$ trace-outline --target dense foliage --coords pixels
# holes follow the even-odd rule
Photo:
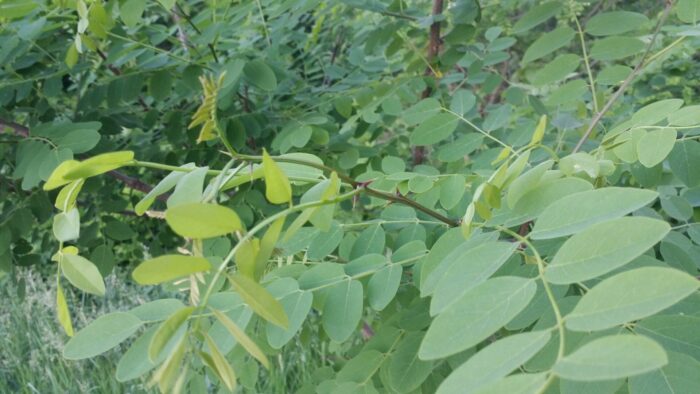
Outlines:
[[[66,340],[63,355],[68,361],[92,358],[119,346],[122,350],[114,379],[126,383],[145,378],[162,392],[255,391],[287,363],[314,365],[314,372],[300,381],[282,373],[282,392],[365,393],[683,393],[700,392],[700,281],[700,141],[697,53],[700,1],[454,0],[393,1],[377,0],[260,0],[239,2],[208,0],[0,0],[0,197],[0,265],[3,284],[25,294],[27,272],[39,273],[50,283],[58,330]],[[153,299],[138,306],[93,316],[88,325],[74,325],[79,302],[112,292],[104,278],[122,270]],[[294,347],[316,349],[317,360],[281,358],[281,352]]]

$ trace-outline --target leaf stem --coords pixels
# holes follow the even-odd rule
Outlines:
[[[585,132],[573,149],[572,153],[578,152],[591,135],[594,129],[603,117],[636,77],[640,74],[644,67],[647,63],[645,59],[648,57],[652,47],[658,36],[662,27],[665,22],[674,3],[673,1],[666,1],[666,6],[663,13],[658,22],[654,33],[645,51],[637,65],[629,75],[622,83],[618,89],[595,116]],[[656,57],[656,54],[649,57],[652,59]],[[664,52],[667,48],[663,48],[660,53]]]
[[[582,53],[589,81],[592,96],[593,108],[595,113],[599,113],[599,106],[595,87],[595,83],[593,79],[593,75],[591,69],[583,31],[578,18],[574,14],[574,20],[577,27],[579,37],[582,50]]]
[[[551,287],[545,278],[545,269],[544,262],[539,253],[532,243],[525,237],[505,227],[499,226],[495,226],[494,228],[513,237],[533,251],[538,268],[539,278],[541,281],[546,294],[554,313],[559,334],[559,346],[555,363],[564,357],[565,350],[565,335],[564,320]],[[556,377],[551,372],[545,384],[539,391],[541,393],[545,392],[547,388]]]

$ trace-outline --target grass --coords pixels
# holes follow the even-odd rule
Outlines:
[[[25,284],[25,298],[18,297],[18,286],[8,278],[4,278],[0,288],[3,301],[0,305],[0,325],[2,329],[0,336],[0,392],[25,393],[77,392],[86,393],[147,393],[143,382],[118,383],[114,377],[116,366],[122,351],[115,349],[93,359],[76,361],[64,360],[61,354],[63,346],[68,339],[55,318],[55,282],[51,279],[43,278],[36,272],[26,271],[20,275]],[[107,278],[108,296],[102,299],[73,292],[73,297],[67,294],[75,329],[83,327],[97,316],[114,310],[124,310],[143,302],[143,298],[135,295],[134,288],[128,288],[124,282],[112,275]]]
[[[55,318],[55,281],[51,276],[46,277],[30,269],[22,271],[18,276],[24,283],[24,297],[18,296],[18,285],[8,277],[0,279],[0,295],[3,300],[0,307],[0,393],[149,393],[157,391],[147,386],[148,377],[123,383],[118,382],[115,377],[116,366],[121,356],[127,349],[129,342],[92,359],[76,361],[66,360],[61,355],[64,344],[68,339]],[[322,366],[331,364],[325,348],[316,333],[309,333],[305,342],[297,336],[279,354],[269,355],[271,366],[270,372],[260,368],[256,379],[245,387],[240,385],[239,393],[293,393],[313,380],[313,372]],[[86,295],[65,285],[74,327],[77,331],[99,316],[114,311],[123,311],[147,301],[157,298],[159,294],[148,294],[143,288],[132,285],[125,271],[106,278],[107,295],[103,298]],[[215,382],[208,380],[209,392],[218,392]]]

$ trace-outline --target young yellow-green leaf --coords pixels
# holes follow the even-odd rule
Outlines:
[[[74,209],[78,195],[82,188],[85,181],[84,179],[80,179],[72,182],[64,186],[59,192],[57,196],[55,201],[54,206],[58,209],[65,212]]]
[[[160,325],[153,337],[148,350],[148,358],[154,363],[159,357],[172,337],[187,320],[196,308],[191,306],[180,309],[174,313]]]
[[[479,343],[491,335],[510,321],[527,306],[535,294],[536,286],[534,280],[518,277],[504,276],[491,279],[470,290],[435,318],[429,328],[419,351],[419,357],[424,360],[443,358],[467,349]]]
[[[264,319],[278,326],[286,329],[288,326],[288,318],[282,306],[268,291],[253,280],[247,277],[240,275],[233,275],[229,277],[233,285],[244,301],[255,313]]]
[[[634,188],[608,187],[599,189],[572,194],[564,197],[551,204],[540,214],[530,235],[534,239],[548,239],[571,235],[587,228],[594,224],[626,215],[652,202],[658,197],[658,193],[654,191]]]
[[[189,238],[202,239],[220,236],[244,229],[240,219],[236,212],[229,208],[214,204],[196,202],[177,205],[167,209],[165,216],[167,223],[178,235]]]
[[[645,217],[623,217],[594,225],[568,239],[560,248],[545,271],[545,278],[549,281],[556,284],[566,284],[584,281],[602,275],[626,264],[646,251],[664,238],[670,232],[670,225],[663,221]]]
[[[649,131],[641,137],[637,143],[637,154],[639,162],[647,168],[651,168],[664,161],[672,150],[676,141],[677,133],[675,129],[657,129]]]
[[[77,208],[74,208],[68,211],[60,213],[54,216],[52,229],[55,238],[60,242],[64,242],[74,240],[79,238],[80,230],[80,216]]]
[[[540,331],[526,332],[509,336],[493,343],[482,349],[451,373],[438,388],[437,394],[459,394],[475,392],[482,387],[493,383],[506,376],[528,360],[547,344],[551,336],[550,331]]]
[[[71,337],[74,335],[70,314],[63,290],[59,282],[57,285],[56,303],[57,311],[57,317],[61,325],[68,336]]]
[[[66,160],[57,166],[53,171],[46,182],[43,187],[44,190],[52,190],[59,187],[72,182],[72,180],[64,178],[66,174],[81,163],[75,160]]]
[[[260,240],[254,237],[242,241],[235,254],[235,261],[238,272],[242,275],[255,279],[256,263],[256,259],[260,251]]]
[[[127,164],[133,160],[134,156],[134,151],[117,151],[119,152],[114,152],[97,155],[81,162],[80,163],[69,168],[63,176],[64,179],[73,180],[95,176],[117,169]]]
[[[652,315],[671,306],[694,293],[700,288],[700,281],[693,277],[679,270],[662,267],[643,267],[618,274],[604,280],[584,295],[570,314],[566,316],[566,324],[568,329],[578,331],[592,331],[605,329]],[[638,292],[631,289],[643,289]]]
[[[552,369],[555,374],[562,378],[577,381],[593,381],[608,380],[633,376],[652,371],[662,367],[669,362],[665,351],[659,344],[652,340],[643,336],[631,335],[612,335],[593,340],[557,362]]]
[[[233,391],[236,387],[236,376],[233,369],[219,349],[214,341],[210,336],[205,334],[205,341],[211,353],[210,356],[209,365],[216,373],[222,382],[225,384],[229,391]]]
[[[266,189],[265,193],[267,200],[274,204],[283,204],[291,201],[292,195],[291,186],[287,177],[285,174],[264,149],[262,162],[264,173],[264,177],[266,185]]]
[[[150,384],[158,383],[161,393],[169,393],[173,387],[177,386],[177,381],[181,381],[181,376],[186,375],[186,370],[184,375],[180,369],[180,368],[186,352],[189,346],[188,338],[185,334],[177,344],[173,351],[169,354],[161,366],[153,375]],[[180,394],[173,391],[171,391],[175,394]]]
[[[66,359],[75,360],[90,358],[103,353],[113,348],[137,331],[142,326],[143,322],[136,317],[128,313],[120,312],[116,312],[101,316],[79,331],[76,334],[66,345],[63,351],[63,355]]]
[[[534,132],[530,142],[530,145],[534,145],[539,144],[542,140],[543,139],[546,128],[547,122],[547,115],[542,115]]]
[[[256,359],[267,369],[269,369],[269,362],[266,356],[254,341],[227,316],[221,312],[214,309],[213,312],[216,317],[231,334],[242,347],[246,349],[247,352]]]
[[[286,217],[283,216],[272,223],[263,236],[259,246],[259,250],[255,257],[255,263],[254,278],[257,279],[261,278],[263,274],[277,242],[279,238]]]
[[[63,254],[60,263],[62,271],[71,284],[85,292],[101,296],[105,294],[105,287],[103,279],[99,272],[98,268],[91,262],[83,257],[71,254]]]
[[[207,271],[212,267],[208,260],[202,257],[179,255],[164,255],[142,262],[132,273],[133,278],[138,284],[147,285],[157,284],[170,281],[199,272]]]

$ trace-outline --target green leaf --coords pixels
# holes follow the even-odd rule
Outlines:
[[[508,225],[512,223],[520,224],[533,219],[540,215],[549,205],[568,195],[593,189],[593,187],[590,183],[579,178],[564,178],[545,181],[541,180],[537,187],[527,192],[518,200],[512,211],[519,216],[512,218]]]
[[[528,80],[535,86],[542,86],[556,82],[557,82],[565,78],[575,71],[579,67],[581,60],[580,56],[572,54],[563,54],[558,56],[550,62],[529,75]]]
[[[416,145],[432,145],[449,137],[454,131],[458,124],[458,118],[451,114],[447,113],[443,114],[438,114],[422,122],[410,135],[411,144]]]
[[[143,13],[146,7],[147,3],[141,0],[128,0],[120,6],[120,15],[123,22],[130,28],[134,27],[141,22]]]
[[[383,228],[379,223],[368,227],[360,233],[360,235],[355,242],[351,251],[350,256],[352,260],[359,258],[368,254],[383,254],[386,240],[386,234]]]
[[[287,177],[274,160],[269,155],[264,149],[262,162],[266,187],[265,195],[268,200],[269,201],[274,204],[283,204],[291,201],[292,195],[291,186]]]
[[[639,39],[631,37],[614,36],[595,41],[590,51],[590,57],[595,60],[606,61],[617,60],[637,54],[643,51],[646,45]]]
[[[166,320],[171,315],[180,309],[184,307],[184,304],[179,300],[171,298],[162,298],[142,304],[129,310],[129,312],[145,322],[154,322]]]
[[[420,331],[407,333],[390,357],[387,366],[387,376],[389,384],[396,392],[404,393],[408,393],[418,388],[426,380],[433,370],[433,362],[420,360],[418,357],[418,351],[425,334]]]
[[[576,381],[592,381],[607,380],[638,375],[658,369],[668,364],[668,358],[662,347],[655,342],[645,337],[632,335],[613,335],[593,340],[560,360],[555,364],[552,370],[558,377]]]
[[[211,265],[207,259],[199,257],[180,255],[165,255],[144,261],[132,272],[132,276],[137,283],[144,285],[149,285],[172,281],[198,272],[203,272],[211,269]]]
[[[72,254],[63,254],[61,258],[60,265],[63,273],[68,280],[76,287],[86,292],[101,296],[105,294],[105,287],[103,279],[95,265],[91,262],[83,257]]]
[[[386,359],[385,355],[375,350],[363,350],[356,356],[351,359],[338,371],[337,378],[338,382],[366,382],[373,376]]]
[[[676,143],[669,156],[669,164],[674,175],[680,179],[686,186],[691,187],[700,185],[700,171],[696,171],[700,166],[700,142],[691,140],[684,140]]]
[[[693,24],[697,24],[700,19],[700,0],[679,0],[676,6],[676,12],[679,19],[683,22]]]
[[[337,222],[333,222],[328,232],[319,232],[317,236],[311,241],[307,250],[307,258],[314,260],[322,260],[336,249],[342,240],[344,232],[342,227]]]
[[[369,303],[372,308],[378,311],[382,310],[389,304],[396,294],[399,288],[403,270],[401,266],[397,264],[391,264],[379,270],[371,277],[367,287]]]
[[[538,5],[533,7],[518,20],[513,27],[513,33],[517,34],[525,32],[543,23],[552,17],[558,14],[562,8],[562,4],[556,1],[552,1]]]
[[[444,278],[445,274],[455,262],[462,260],[462,256],[471,249],[478,246],[479,244],[497,239],[498,233],[494,232],[485,234],[473,234],[466,240],[459,229],[452,229],[445,233],[433,246],[430,252],[423,261],[421,272],[421,295],[425,296],[433,294],[436,290],[439,282]]]
[[[330,338],[336,342],[342,342],[348,339],[356,330],[358,324],[362,316],[363,298],[363,288],[361,282],[354,280],[345,280],[326,290],[326,297],[322,315],[322,324],[324,329]]]
[[[574,37],[575,33],[574,30],[567,26],[561,26],[556,29],[542,35],[529,46],[523,55],[522,64],[524,65],[533,61],[541,58],[569,44]]]
[[[264,288],[250,278],[240,275],[233,275],[229,277],[234,287],[246,304],[258,315],[264,319],[282,328],[286,329],[289,325],[288,318],[281,304]]]
[[[547,383],[547,373],[532,373],[530,374],[524,373],[514,374],[506,377],[497,382],[488,385],[475,392],[481,394],[500,394],[504,393],[515,394],[537,394],[542,392]]]
[[[513,208],[523,196],[538,186],[539,182],[548,170],[550,170],[554,163],[552,160],[547,160],[521,175],[512,182],[508,188],[507,197],[506,199],[509,207]]]
[[[266,356],[254,341],[250,339],[246,333],[240,328],[227,316],[221,312],[213,308],[213,312],[215,316],[243,348],[252,356],[256,359],[267,369],[269,369],[269,362]]]
[[[87,178],[102,174],[119,168],[131,162],[134,158],[134,152],[130,151],[118,151],[95,156],[83,161],[76,165],[71,167],[64,175],[64,179],[71,180],[75,180],[83,178]]]
[[[649,23],[649,19],[644,15],[639,13],[626,11],[613,11],[609,12],[599,13],[595,15],[586,23],[585,30],[588,34],[596,36],[602,36],[622,34],[631,31],[637,30],[645,26]]]
[[[692,126],[700,124],[700,105],[694,105],[690,106],[684,107],[672,113],[668,117],[669,125],[674,126],[679,126],[683,127]]]
[[[166,202],[168,208],[172,208],[181,204],[202,202],[203,196],[203,192],[204,182],[208,171],[208,167],[197,167],[185,174],[176,182],[175,189]]]
[[[602,69],[596,77],[596,82],[601,85],[617,85],[622,83],[629,75],[633,71],[630,67],[622,65],[612,65]]]
[[[637,143],[637,154],[639,162],[646,167],[649,168],[653,167],[662,162],[672,150],[675,144],[677,133],[675,129],[655,129],[647,132]]]
[[[661,369],[641,375],[634,376],[629,379],[629,387],[630,393],[637,394],[665,394],[688,393],[695,393],[700,392],[700,374],[696,373],[700,370],[700,362],[686,355],[673,352],[668,352],[669,363]]]
[[[604,329],[649,316],[671,306],[697,291],[700,287],[700,281],[681,271],[669,268],[657,267],[643,267],[618,274],[604,280],[584,295],[573,310],[566,318],[567,329],[578,331],[591,331]],[[643,289],[643,291],[632,291],[632,289]]]
[[[306,319],[312,307],[313,293],[309,291],[300,291],[298,284],[294,279],[288,278],[283,278],[273,282],[268,286],[268,290],[274,297],[278,299],[289,319],[289,326],[285,329],[270,323],[266,323],[266,335],[269,345],[275,349],[279,349],[292,339],[301,328],[302,324]]]
[[[643,107],[636,112],[632,117],[629,124],[630,127],[637,126],[647,126],[654,125],[667,118],[668,115],[678,110],[683,104],[683,99],[666,99],[664,100],[657,101]]]
[[[451,393],[462,394],[476,392],[481,388],[498,381],[526,362],[547,344],[552,335],[549,331],[534,331],[513,335],[499,340],[485,347],[452,372],[442,383],[436,394],[447,394]]]
[[[654,191],[632,188],[609,187],[568,195],[552,203],[540,214],[530,235],[534,239],[550,239],[570,235],[582,231],[594,224],[626,215],[652,202],[658,197],[658,193]]]
[[[556,284],[565,284],[579,282],[597,277],[624,265],[636,258],[653,246],[666,236],[670,230],[670,226],[666,222],[645,217],[623,217],[594,225],[575,235],[564,243],[546,269],[545,278],[549,281]]]
[[[409,126],[413,126],[422,123],[440,113],[442,109],[440,102],[436,99],[431,97],[432,98],[426,98],[422,100],[405,110],[401,119]]]
[[[671,315],[671,310],[665,310],[663,315],[657,315],[646,318],[638,322],[635,326],[635,331],[640,334],[650,337],[663,345],[665,349],[688,355],[700,361],[700,338],[697,334],[700,323],[700,318],[695,316],[676,314]],[[689,303],[693,304],[698,302],[691,297],[686,299]]]
[[[165,360],[166,356],[170,354],[185,335],[186,331],[183,327],[173,336],[158,359],[154,362],[149,359],[148,350],[150,344],[159,326],[152,326],[135,340],[119,360],[115,374],[117,381],[123,382],[140,377],[154,368]]]
[[[262,60],[252,60],[244,65],[243,72],[248,81],[260,89],[267,91],[274,91],[277,87],[277,79],[273,70]]]
[[[104,315],[95,320],[78,332],[66,345],[63,351],[63,355],[66,359],[77,360],[94,357],[107,351],[116,346],[134,333],[142,326],[143,322],[139,319],[128,313],[117,312]]]
[[[159,326],[152,339],[149,345],[148,352],[148,357],[152,363],[160,359],[161,356],[165,354],[164,351],[171,340],[186,322],[196,308],[192,306],[182,308],[172,314]]]
[[[68,211],[60,213],[54,216],[52,229],[55,237],[59,242],[64,242],[74,240],[79,238],[80,228],[80,220],[79,213],[77,208],[74,208]]]
[[[435,315],[443,311],[458,300],[471,289],[484,282],[504,264],[517,248],[518,244],[513,242],[492,241],[483,243],[475,247],[465,250],[463,254],[458,255],[451,255],[452,263],[438,283],[432,298],[430,308],[430,314]]]
[[[215,204],[201,203],[187,203],[168,208],[165,214],[165,219],[174,232],[183,237],[200,239],[217,237],[235,232],[244,230],[242,223],[236,212],[229,208]]]
[[[497,277],[487,281],[469,291],[434,319],[428,330],[419,352],[419,357],[424,360],[443,358],[467,349],[481,342],[507,323],[521,311],[525,308],[535,294],[536,286],[533,280],[516,277]]]

